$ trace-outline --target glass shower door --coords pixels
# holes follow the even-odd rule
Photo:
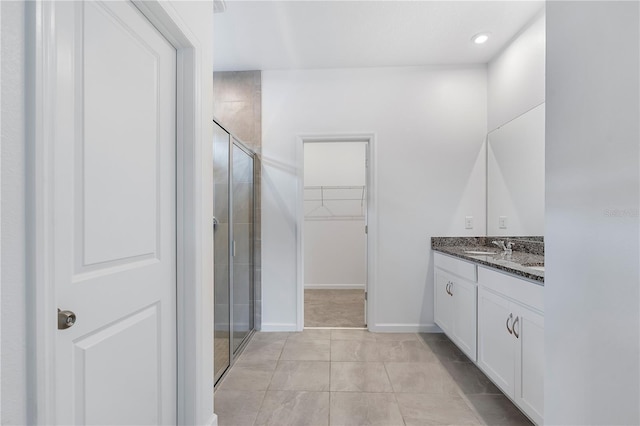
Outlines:
[[[254,188],[254,172],[253,155],[234,140],[232,147],[232,221],[232,296],[233,306],[232,311],[233,319],[232,323],[233,331],[232,345],[234,354],[254,327],[253,304],[253,278]]]
[[[230,364],[230,326],[230,280],[229,261],[230,257],[229,218],[229,175],[230,167],[229,153],[230,135],[214,122],[213,156],[214,224],[214,360],[214,379],[216,383]]]

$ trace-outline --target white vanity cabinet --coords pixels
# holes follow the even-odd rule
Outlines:
[[[478,349],[477,364],[489,378],[533,420],[538,424],[543,424],[544,356],[544,344],[543,287],[528,281],[482,267],[478,267]]]
[[[477,324],[477,268],[475,264],[437,253],[434,253],[435,289],[434,319],[436,323],[449,337],[471,360],[476,361]]]

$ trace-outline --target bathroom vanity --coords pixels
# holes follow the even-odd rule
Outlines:
[[[542,241],[506,238],[477,237],[473,238],[432,238],[432,247],[434,251],[434,321],[454,343],[529,417],[537,424],[543,424],[544,351],[544,250]],[[512,253],[506,253],[490,242],[496,239],[514,241],[515,245]]]

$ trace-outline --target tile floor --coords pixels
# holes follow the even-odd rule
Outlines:
[[[214,334],[214,371],[216,375],[227,367],[229,362],[229,347],[230,343],[229,336],[229,332],[215,331]]]
[[[304,327],[365,327],[364,308],[364,290],[335,290],[313,289],[305,289],[305,320]]]
[[[246,349],[215,392],[215,408],[220,426],[279,425],[487,425],[530,425],[529,421],[443,334],[371,333],[365,330],[311,330],[300,333],[255,333]]]

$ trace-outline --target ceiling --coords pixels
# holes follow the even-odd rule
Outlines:
[[[250,1],[226,0],[226,12],[214,14],[214,67],[215,71],[408,66],[476,64],[489,62],[544,6],[544,1],[351,1]],[[485,45],[475,45],[470,38],[479,32],[491,32],[491,37]]]

